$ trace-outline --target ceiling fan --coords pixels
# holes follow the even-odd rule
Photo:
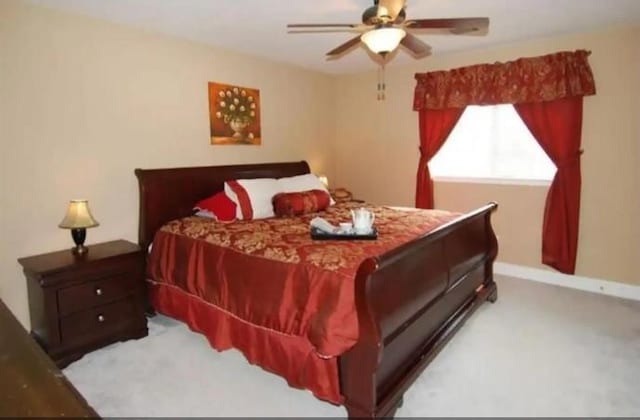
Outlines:
[[[431,47],[409,32],[414,29],[435,29],[446,30],[448,34],[459,35],[485,35],[489,25],[489,19],[485,17],[425,19],[406,19],[406,0],[374,0],[374,5],[363,11],[361,24],[336,24],[324,23],[290,24],[286,26],[294,30],[289,32],[297,33],[302,32],[320,32],[335,31],[356,32],[360,34],[340,45],[327,53],[328,58],[338,58],[362,42],[374,53],[384,57],[394,50],[401,44],[410,51],[415,58],[422,58],[431,54]]]

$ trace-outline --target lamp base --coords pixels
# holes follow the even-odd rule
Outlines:
[[[75,255],[79,256],[83,256],[87,254],[88,252],[88,247],[87,247],[83,245],[78,245],[75,247],[71,248],[72,253]]]
[[[71,230],[71,234],[75,244],[77,245],[72,250],[73,254],[78,255],[83,255],[88,252],[88,248],[84,246],[84,242],[86,238],[86,228],[75,228]]]

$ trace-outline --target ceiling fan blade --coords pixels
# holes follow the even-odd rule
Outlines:
[[[288,30],[287,33],[292,34],[299,34],[320,33],[359,33],[363,31],[355,28],[309,28],[307,29],[298,29]]]
[[[323,32],[332,33],[348,32],[353,33],[363,32],[373,28],[369,25],[359,24],[342,24],[339,26],[327,26],[324,24],[301,24],[299,25],[288,25],[289,30],[286,33],[325,33]]]
[[[384,7],[387,11],[392,22],[395,21],[396,18],[405,7],[405,0],[378,0],[378,6]]]
[[[480,27],[465,27],[462,26],[449,29],[449,33],[456,35],[484,36],[488,35],[488,26]]]
[[[328,24],[322,23],[320,24],[287,24],[287,28],[312,28],[335,27],[339,27],[352,28],[357,27],[362,25],[360,24]]]
[[[483,17],[473,17],[471,18],[454,18],[432,19],[423,19],[411,20],[405,24],[406,26],[413,29],[450,29],[453,34],[464,34],[483,31],[487,29],[489,25],[489,18]]]
[[[340,55],[350,49],[359,44],[361,40],[360,41],[360,36],[357,36],[353,38],[337,47],[326,54],[329,57],[334,57]]]
[[[400,43],[405,47],[410,50],[413,55],[417,58],[422,58],[427,56],[431,54],[431,47],[412,34],[407,33]]]

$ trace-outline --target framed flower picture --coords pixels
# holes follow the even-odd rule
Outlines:
[[[208,86],[211,145],[261,145],[260,105],[260,95],[258,89],[249,88],[232,85],[210,82]]]

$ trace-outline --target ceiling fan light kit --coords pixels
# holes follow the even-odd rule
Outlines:
[[[483,29],[487,29],[489,25],[489,19],[485,17],[456,18],[414,19],[406,20],[406,0],[373,0],[374,5],[366,9],[362,15],[362,24],[347,24],[343,23],[333,24],[288,24],[287,28],[301,28],[306,31],[317,32],[319,28],[331,28],[335,31],[360,32],[361,34],[345,42],[327,53],[328,58],[339,58],[344,54],[350,51],[362,42],[366,45],[368,49],[382,58],[378,84],[378,99],[384,99],[384,65],[387,59],[387,55],[401,45],[412,54],[415,59],[423,58],[431,54],[431,47],[416,36],[411,33],[412,30],[427,29],[446,30],[448,35],[486,35]]]
[[[388,27],[384,27],[366,32],[360,36],[362,41],[373,53],[380,54],[388,53],[396,49],[400,43],[402,39],[406,36],[406,32],[402,28]]]

